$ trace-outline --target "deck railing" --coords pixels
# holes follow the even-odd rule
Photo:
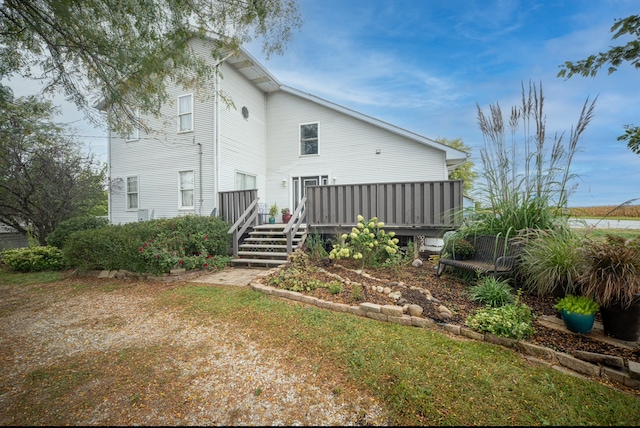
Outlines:
[[[291,253],[292,239],[301,224],[306,221],[309,230],[315,230],[328,233],[352,227],[357,224],[357,216],[361,215],[367,220],[375,216],[385,224],[385,229],[393,230],[402,235],[420,235],[436,237],[445,231],[457,228],[462,222],[463,195],[462,180],[439,181],[313,186],[306,186],[306,195],[298,205],[289,223],[285,226],[284,231],[287,236],[287,247]],[[222,219],[234,225],[228,230],[233,236],[234,255],[237,255],[239,241],[248,228],[259,224],[257,189],[239,191],[221,192],[219,204]]]
[[[403,229],[441,229],[454,228],[460,224],[463,204],[462,180],[449,181],[410,182],[392,183],[312,186],[306,187],[307,205],[307,222],[310,227],[341,227],[357,224],[357,215],[362,215],[367,220],[375,216],[388,227]]]
[[[219,197],[220,216],[224,220],[233,224],[227,232],[232,235],[233,255],[237,257],[239,249],[240,241],[249,228],[259,224],[259,215],[257,189],[251,189],[251,190],[220,192]]]

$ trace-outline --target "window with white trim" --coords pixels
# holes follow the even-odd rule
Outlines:
[[[319,152],[319,124],[317,123],[300,124],[300,155],[317,155]]]
[[[127,199],[127,209],[129,210],[138,209],[139,205],[139,197],[138,176],[131,176],[127,177],[126,181],[127,193],[126,191]]]
[[[193,169],[189,171],[183,171],[179,172],[180,209],[194,209],[194,174]]]
[[[257,189],[257,176],[240,172],[236,172],[235,186],[235,190],[240,190]]]
[[[193,97],[191,93],[187,95],[183,95],[178,97],[178,132],[188,132],[193,131]]]

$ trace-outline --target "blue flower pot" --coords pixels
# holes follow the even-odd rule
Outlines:
[[[573,332],[578,333],[585,334],[590,332],[594,324],[595,314],[586,315],[580,314],[573,312],[567,312],[564,308],[561,312],[561,315],[567,329]]]

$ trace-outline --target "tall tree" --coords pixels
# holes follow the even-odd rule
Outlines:
[[[569,78],[576,74],[586,77],[594,77],[603,66],[609,64],[608,70],[608,74],[614,73],[623,62],[628,62],[637,69],[640,68],[640,15],[632,15],[623,19],[615,20],[609,32],[614,33],[611,40],[615,40],[624,35],[629,35],[635,38],[627,43],[622,45],[615,46],[605,52],[601,52],[596,55],[591,55],[586,59],[575,62],[566,61],[561,67],[557,77],[564,77]],[[628,148],[637,154],[640,154],[640,127],[630,124],[624,125],[625,133],[616,139],[620,141],[627,141]]]
[[[473,161],[467,160],[450,173],[448,178],[451,180],[463,180],[463,188],[466,194],[469,194],[473,188],[474,182],[478,175],[474,170],[475,165]],[[469,157],[471,154],[471,147],[467,146],[460,138],[450,140],[445,138],[437,138],[436,141],[458,150],[465,152]]]
[[[170,81],[195,89],[206,86],[217,71],[215,67],[194,53],[186,42],[190,39],[212,37],[216,40],[210,52],[212,59],[218,60],[237,49],[239,45],[257,37],[263,38],[263,51],[268,55],[282,52],[294,29],[299,28],[301,21],[295,0],[3,0],[0,4],[0,78],[14,74],[45,79],[47,90],[60,90],[97,124],[104,119],[91,107],[100,100],[113,109],[109,119],[111,128],[128,134],[132,123],[144,127],[137,119],[136,111],[158,116],[160,107],[167,98],[165,85]],[[31,73],[36,69],[43,70],[40,77]]]
[[[103,197],[106,168],[94,159],[92,155],[86,156],[82,154],[79,143],[70,136],[72,131],[68,126],[52,122],[57,111],[50,102],[41,100],[33,96],[14,99],[6,87],[0,85],[0,93],[6,94],[0,100],[0,221],[24,233],[34,233],[42,246],[46,243],[45,239],[56,228],[59,223],[72,217],[89,213]]]

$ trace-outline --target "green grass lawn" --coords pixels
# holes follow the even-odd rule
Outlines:
[[[640,396],[623,392],[594,381],[586,380],[531,362],[515,351],[487,343],[450,336],[441,331],[402,326],[303,305],[271,297],[247,288],[184,284],[152,294],[157,310],[170,311],[197,323],[215,321],[233,324],[239,334],[246,335],[260,346],[278,349],[291,361],[302,362],[316,372],[326,375],[346,376],[356,387],[369,391],[383,403],[393,425],[625,425],[640,426]],[[29,393],[46,398],[55,392],[56,402],[73,407],[73,401],[79,399],[74,392],[84,390],[83,383],[101,382],[101,373],[127,373],[127,379],[111,378],[113,389],[139,375],[152,382],[147,360],[101,358],[102,364],[115,365],[74,380],[74,389],[66,391],[51,383],[49,392],[40,390],[42,383],[34,382]],[[46,292],[48,286],[32,286],[45,281],[58,288],[58,274],[12,274],[0,271],[0,292],[10,284],[18,284],[36,293]],[[73,293],[122,292],[141,287],[141,283],[115,281],[99,289],[82,286],[82,279],[73,284]],[[33,420],[46,420],[49,407],[44,402],[30,410]],[[144,346],[139,350],[141,355],[152,355],[160,361],[173,358],[157,348],[145,351]],[[0,311],[0,321],[11,313]],[[94,398],[99,401],[100,397],[82,397],[85,401]]]
[[[481,342],[451,337],[439,331],[396,325],[277,300],[247,289],[202,287],[180,287],[167,293],[161,303],[178,302],[193,316],[229,320],[242,320],[243,330],[250,332],[252,338],[280,347],[294,358],[302,358],[316,363],[319,370],[343,371],[357,384],[373,392],[390,410],[394,424],[409,425],[638,425],[640,421],[640,399],[596,382],[585,380],[528,362],[522,355],[502,347]]]

